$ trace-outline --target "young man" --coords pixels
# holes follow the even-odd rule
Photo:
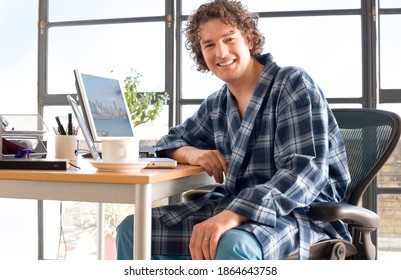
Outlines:
[[[209,71],[225,82],[225,86],[205,99],[198,111],[181,125],[173,128],[157,144],[158,154],[174,158],[181,163],[201,166],[222,185],[214,190],[222,195],[209,194],[195,201],[155,208],[153,212],[152,237],[152,254],[155,259],[285,259],[292,253],[298,251],[301,259],[307,258],[310,244],[322,239],[335,238],[351,239],[343,222],[323,223],[308,219],[308,206],[316,201],[343,201],[350,181],[344,145],[334,117],[320,89],[302,69],[291,67],[282,68],[277,65],[270,54],[261,55],[264,39],[257,27],[258,17],[248,12],[239,1],[217,0],[205,4],[190,16],[185,31],[189,50],[200,71]],[[132,258],[132,216],[125,219],[117,230],[117,250],[119,259]]]

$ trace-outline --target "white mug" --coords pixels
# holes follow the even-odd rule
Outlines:
[[[75,135],[56,135],[55,138],[55,158],[59,159],[76,160],[77,160],[78,152],[78,145],[79,141],[77,136]]]
[[[137,139],[133,137],[118,137],[116,138],[106,138],[102,139],[102,148],[101,146],[102,160],[104,162],[130,163],[138,162],[139,158],[139,144]]]

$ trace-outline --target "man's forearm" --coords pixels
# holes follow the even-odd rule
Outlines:
[[[177,162],[184,164],[189,164],[189,161],[188,156],[193,152],[199,149],[189,146],[185,146],[176,149],[166,150],[165,152],[166,156],[174,159],[178,161]]]

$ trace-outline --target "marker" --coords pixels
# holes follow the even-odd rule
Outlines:
[[[74,134],[73,131],[72,117],[72,113],[69,113],[68,116],[68,125],[67,127],[68,131],[68,135],[72,135]]]
[[[56,116],[55,118],[57,122],[58,126],[58,129],[60,133],[60,135],[66,135],[66,133],[63,126],[60,121],[59,116]]]

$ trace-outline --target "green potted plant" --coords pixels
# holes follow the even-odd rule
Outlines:
[[[156,119],[160,114],[163,109],[163,106],[166,105],[169,99],[169,96],[167,92],[162,93],[150,92],[138,93],[138,87],[140,83],[140,79],[142,76],[135,70],[131,69],[124,81],[125,91],[124,93],[131,116],[131,118],[134,127],[144,123],[148,121],[152,121]]]

